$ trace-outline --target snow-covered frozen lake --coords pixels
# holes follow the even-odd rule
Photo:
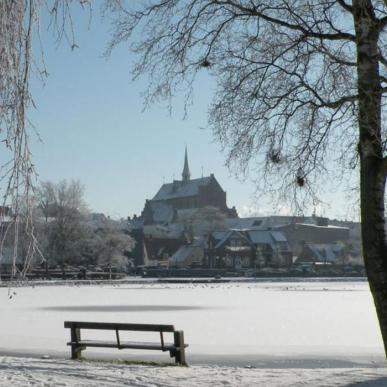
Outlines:
[[[41,286],[13,288],[9,296],[9,288],[0,288],[1,317],[0,322],[0,354],[19,354],[40,356],[46,354],[59,357],[69,357],[69,349],[66,345],[70,333],[62,327],[65,320],[171,324],[180,330],[184,330],[186,342],[190,344],[187,350],[187,360],[191,364],[251,365],[257,367],[295,368],[300,367],[350,367],[354,365],[383,365],[383,348],[372,299],[367,282],[310,282],[183,284],[171,284],[149,283],[142,284],[74,286]],[[138,359],[144,356],[150,359],[170,361],[168,355],[153,351],[141,352],[109,350],[100,349],[99,356],[123,359]],[[82,353],[86,358],[96,356],[96,350],[89,349]],[[89,332],[108,339],[113,332]]]

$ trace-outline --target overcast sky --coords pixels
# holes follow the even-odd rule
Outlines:
[[[143,112],[141,93],[146,85],[143,81],[131,82],[130,69],[134,59],[125,47],[117,48],[107,61],[102,55],[109,38],[108,24],[101,21],[96,10],[89,27],[87,16],[76,10],[74,16],[75,32],[79,48],[72,51],[69,45],[64,42],[58,47],[51,33],[42,28],[41,33],[46,66],[49,75],[44,84],[36,79],[31,85],[36,107],[29,114],[42,139],[42,143],[33,139],[33,154],[40,180],[58,181],[62,179],[78,179],[85,185],[85,198],[91,211],[102,212],[116,218],[140,213],[144,205],[144,201],[153,197],[163,182],[181,179],[185,145],[188,149],[191,178],[196,178],[213,173],[227,194],[227,202],[230,207],[235,205],[240,215],[246,216],[250,213],[271,214],[287,213],[287,206],[272,205],[268,199],[256,197],[254,186],[248,179],[242,182],[233,176],[224,165],[225,158],[218,143],[214,142],[211,132],[206,128],[207,107],[211,99],[214,83],[205,72],[199,77],[194,94],[194,103],[187,118],[183,119],[183,107],[180,96],[174,100],[174,111],[171,116],[165,106],[157,105]],[[334,217],[346,218],[352,214],[344,205],[341,198],[333,195],[325,197],[327,204],[317,209],[318,214]],[[313,209],[306,209],[304,213],[308,216]]]

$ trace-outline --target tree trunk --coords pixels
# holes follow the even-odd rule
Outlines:
[[[354,0],[353,4],[357,51],[357,66],[359,105],[359,140],[361,204],[361,220],[363,253],[370,289],[373,296],[384,344],[385,353],[387,357],[387,256],[385,236],[384,199],[385,191],[385,162],[383,158],[383,151],[381,137],[381,88],[379,75],[378,54],[377,44],[379,33],[379,27],[375,21],[373,8],[371,0]]]

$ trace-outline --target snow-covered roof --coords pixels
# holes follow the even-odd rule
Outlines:
[[[215,236],[215,239],[217,239],[217,242],[215,246],[213,247],[218,248],[231,236],[231,235],[233,231],[228,231],[224,233],[222,238],[216,238]],[[218,236],[221,236],[220,232],[219,234],[218,232]]]
[[[317,221],[324,221],[328,222],[327,218],[314,217],[292,216],[288,216],[272,215],[274,216],[257,217],[235,218],[225,220],[227,224],[230,228],[239,229],[259,229],[278,228],[294,224],[305,226],[325,228],[329,228],[346,229],[346,227],[335,226],[329,225],[318,225]]]
[[[230,228],[239,229],[244,229],[259,228],[261,227],[264,220],[263,218],[259,217],[251,217],[247,218],[230,218],[226,219],[226,223]]]
[[[232,235],[236,235],[239,238],[244,240],[249,244],[251,243],[248,239],[247,237],[237,230],[231,230],[225,232],[223,238],[217,241],[216,245],[214,247],[215,249],[221,247]],[[215,233],[211,234],[214,235],[214,234]]]
[[[229,233],[230,235],[230,231],[215,231],[210,235],[217,241],[223,240]]]
[[[143,227],[143,231],[145,235],[152,235],[153,237],[171,239],[176,239],[180,237],[182,232],[182,228],[180,225],[174,224],[164,225],[154,224],[152,225],[146,225]]]
[[[343,250],[343,246],[338,244],[313,244],[309,243],[308,246],[313,252],[318,260],[322,262],[335,262],[340,256]]]
[[[174,214],[174,210],[172,206],[166,203],[162,202],[152,202],[151,200],[150,205],[152,210],[153,216],[153,221],[156,223],[168,223],[173,221]]]
[[[190,258],[193,253],[194,249],[198,247],[196,247],[191,245],[184,245],[180,247],[171,258],[171,261],[175,263],[183,263],[189,258]]]
[[[163,184],[161,188],[153,198],[152,201],[166,200],[181,197],[187,197],[194,196],[198,195],[199,191],[199,187],[208,185],[214,177],[210,176],[186,181],[176,181],[176,180],[172,183]]]
[[[270,231],[270,233],[273,238],[276,242],[287,242],[287,240],[284,234],[280,232],[276,231]]]
[[[249,230],[248,233],[250,240],[255,244],[268,244],[272,245],[275,242],[287,242],[287,240],[283,233],[277,231],[265,230]]]
[[[345,230],[349,230],[349,227],[336,226],[332,225],[328,225],[322,226],[314,224],[304,223],[295,223],[296,226],[311,227],[321,229],[325,229],[329,228],[332,229]]]
[[[273,241],[272,240],[270,234],[270,232],[265,230],[251,230],[253,231],[249,231],[248,234],[251,240],[254,244],[272,244]]]

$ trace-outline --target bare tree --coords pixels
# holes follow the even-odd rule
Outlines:
[[[85,224],[86,206],[83,197],[83,187],[79,181],[69,181],[64,180],[56,184],[51,182],[42,182],[37,192],[38,202],[43,214],[45,220],[44,231],[46,235],[46,246],[44,246],[44,252],[45,258],[58,263],[63,267],[67,263],[72,263],[78,260],[82,252],[80,248],[80,242],[88,237],[88,230]]]
[[[116,45],[132,38],[131,48],[139,57],[134,69],[134,79],[147,74],[149,81],[145,102],[149,104],[164,98],[170,101],[176,93],[184,89],[189,103],[196,75],[205,68],[216,79],[217,88],[209,113],[209,123],[216,137],[227,151],[229,165],[235,164],[244,172],[250,167],[261,167],[265,186],[301,202],[308,197],[314,200],[320,178],[330,176],[332,169],[344,171],[344,176],[359,166],[363,250],[371,291],[373,295],[387,354],[387,252],[384,227],[384,206],[386,165],[386,130],[381,119],[385,110],[384,96],[387,91],[387,67],[386,48],[387,2],[375,0],[151,0],[145,4],[141,2],[110,1],[107,6],[113,13],[114,34],[108,53]]]
[[[197,237],[208,235],[214,231],[226,230],[226,220],[227,216],[222,211],[215,207],[207,206],[202,208],[192,210],[180,211],[178,213],[177,223],[182,225],[186,234],[192,242],[195,237]]]
[[[1,256],[4,243],[10,228],[14,229],[10,232],[14,237],[13,259],[15,263],[18,254],[18,245],[19,225],[21,214],[20,206],[23,200],[29,203],[31,187],[31,176],[33,172],[33,166],[28,141],[26,111],[31,101],[29,90],[29,79],[31,63],[31,49],[32,27],[36,19],[35,2],[13,1],[0,1],[0,135],[1,141],[8,153],[8,160],[1,166],[0,175],[2,202],[3,209],[12,214],[12,222],[8,228],[0,227],[5,231],[1,233]],[[31,222],[27,221],[25,230],[28,234],[32,234]],[[0,215],[0,223],[4,223],[4,218]],[[27,208],[32,208],[28,204]]]
[[[49,181],[44,181],[46,182],[41,182],[40,186],[38,187],[36,196],[38,201],[38,208],[42,213],[46,223],[47,223],[49,219],[53,209],[52,208],[53,204],[56,203],[56,188],[54,183]]]
[[[36,248],[36,241],[33,235],[32,204],[33,179],[35,174],[30,147],[30,137],[33,132],[38,136],[32,124],[28,119],[28,109],[35,106],[29,88],[32,72],[42,80],[47,74],[43,59],[36,60],[43,55],[32,56],[32,43],[34,38],[37,45],[40,41],[39,30],[40,25],[39,17],[41,12],[46,12],[51,15],[49,25],[57,41],[66,40],[73,50],[75,47],[71,9],[72,4],[77,4],[90,9],[90,0],[1,0],[0,5],[0,143],[3,147],[3,151],[0,166],[0,191],[2,198],[1,204],[3,209],[0,213],[0,224],[4,223],[4,216],[6,212],[12,214],[12,221],[8,227],[1,227],[0,240],[0,258],[5,240],[11,233],[14,237],[13,258],[15,263],[19,254],[18,250],[19,224],[23,221],[23,232],[28,234],[31,245],[28,250],[29,256],[25,258],[26,262],[32,259]]]
[[[94,236],[97,260],[99,264],[108,266],[111,270],[112,266],[117,268],[122,271],[128,269],[128,253],[132,251],[135,245],[133,238],[129,235],[129,231],[120,224],[120,222],[108,219],[102,224],[97,224],[97,228],[95,231],[95,238]]]

